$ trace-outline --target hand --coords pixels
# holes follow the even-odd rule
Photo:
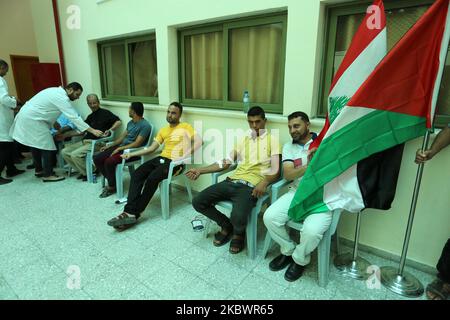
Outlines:
[[[111,154],[111,156],[116,154],[120,152],[121,151],[120,148],[116,148]]]
[[[191,180],[197,180],[198,178],[201,174],[199,169],[190,169],[184,174]]]
[[[94,129],[90,132],[93,134],[97,137],[101,137],[103,136],[103,132],[100,130]]]
[[[101,153],[102,152],[104,151],[109,147],[106,146],[104,146],[100,148]]]
[[[55,140],[58,141],[64,141],[65,137],[63,134],[56,134],[54,137]]]
[[[130,153],[122,153],[124,154],[120,155],[121,158],[127,160],[131,158],[132,157]],[[117,150],[116,148],[115,152]]]
[[[308,162],[309,163],[312,159],[312,158],[317,150],[319,149],[317,148],[311,148],[313,149],[309,150],[308,157],[307,156]]]
[[[110,134],[112,134],[110,130],[106,130],[103,135],[103,137],[108,137],[112,135]]]
[[[432,151],[430,150],[423,151],[420,149],[418,149],[416,153],[415,163],[418,164],[420,164],[425,162],[428,160],[432,159],[432,158],[434,155]]]
[[[61,125],[57,122],[56,121],[53,125],[54,129],[59,131],[61,129]]]
[[[259,183],[255,187],[252,192],[252,196],[258,198],[264,195],[266,191],[267,187],[267,183],[263,181]]]

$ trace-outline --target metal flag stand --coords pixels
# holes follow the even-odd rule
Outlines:
[[[388,289],[395,293],[409,297],[420,297],[424,292],[424,288],[422,284],[419,280],[409,273],[404,271],[405,262],[414,218],[418,195],[420,187],[424,164],[422,162],[418,167],[410,211],[405,238],[403,245],[402,253],[398,270],[393,267],[381,267],[381,283]],[[428,130],[425,135],[422,146],[422,150],[427,150],[430,134],[430,130]]]
[[[336,256],[334,260],[334,265],[342,275],[350,277],[359,280],[364,280],[368,278],[369,274],[366,269],[370,266],[370,263],[365,259],[358,257],[358,247],[360,230],[361,220],[361,212],[357,212],[357,219],[354,244],[353,254],[347,253]]]

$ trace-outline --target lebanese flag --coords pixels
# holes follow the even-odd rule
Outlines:
[[[449,11],[449,0],[437,0],[378,65],[334,119],[330,116],[330,125],[300,184],[289,210],[289,216],[296,221],[303,221],[309,214],[338,209],[344,209],[354,213],[366,208],[364,196],[361,192],[361,188],[354,189],[354,185],[340,187],[337,181],[355,165],[382,151],[389,150],[394,154],[398,153],[398,146],[405,142],[423,135],[427,128],[431,127],[448,47],[450,34]],[[351,177],[344,177],[343,181],[357,181],[359,187],[364,179],[370,179],[359,172],[359,165],[356,172],[351,172]],[[384,159],[383,164],[390,165]]]

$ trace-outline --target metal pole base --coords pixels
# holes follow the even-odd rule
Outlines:
[[[403,296],[410,297],[420,297],[424,292],[424,288],[422,284],[419,280],[409,273],[404,270],[403,275],[399,275],[398,268],[390,267],[380,267],[381,277],[381,282],[386,288],[395,293]]]
[[[370,274],[366,271],[371,264],[366,260],[360,257],[357,257],[356,260],[353,260],[353,256],[350,252],[345,254],[337,255],[334,260],[334,265],[342,275],[350,277],[359,280],[366,280]]]

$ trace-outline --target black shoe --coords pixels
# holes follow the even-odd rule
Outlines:
[[[107,187],[105,187],[105,188],[102,193],[101,193],[99,197],[101,198],[105,198],[116,193],[116,190],[115,189],[111,190]]]
[[[280,255],[273,259],[269,264],[269,269],[272,271],[279,271],[283,269],[293,262],[292,257],[281,254]]]
[[[29,164],[31,165],[27,165],[26,169],[34,169],[35,167],[35,165],[33,164]]]
[[[78,180],[87,181],[87,176],[80,174],[77,178]]]
[[[7,170],[6,176],[9,178],[14,177],[25,172],[25,170],[15,169],[17,170],[15,170],[11,172],[8,172]]]
[[[295,281],[301,277],[303,273],[305,267],[300,265],[299,265],[293,261],[288,268],[285,273],[284,277],[287,281],[291,282]]]
[[[12,182],[14,180],[8,179],[6,179],[2,177],[0,177],[0,185],[2,185],[7,184]]]

